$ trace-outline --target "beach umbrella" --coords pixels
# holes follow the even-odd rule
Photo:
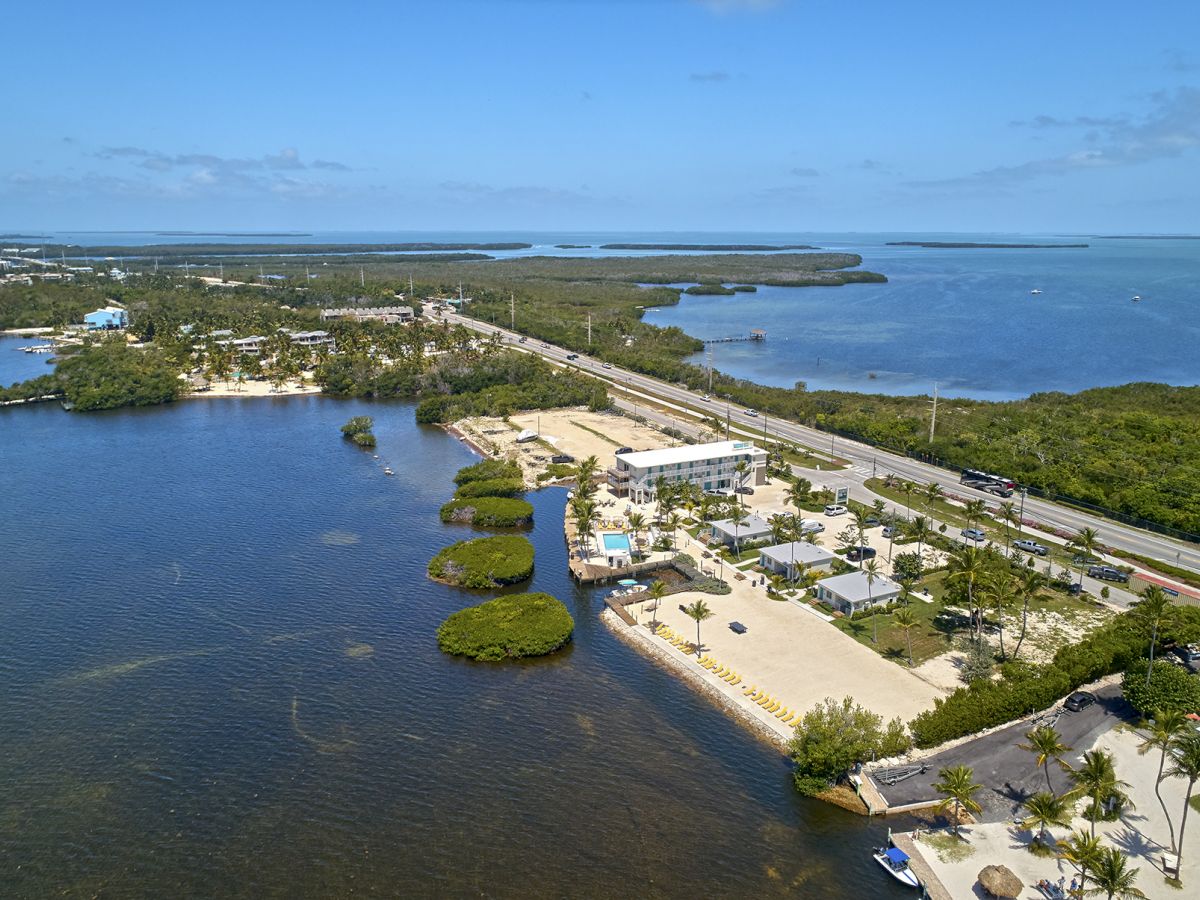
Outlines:
[[[1018,898],[1021,894],[1023,887],[1023,883],[1019,877],[1004,865],[990,865],[979,871],[978,882],[991,896],[1001,898]]]

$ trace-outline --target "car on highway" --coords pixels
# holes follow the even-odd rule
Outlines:
[[[745,409],[745,415],[752,417],[756,417],[759,415],[755,409]]]
[[[527,336],[522,336],[518,339],[518,343],[522,344],[527,343],[527,339],[528,340]]]
[[[566,357],[567,360],[574,360],[579,358],[579,354],[575,353],[569,353]]]
[[[603,363],[603,368],[606,369],[610,370],[613,368],[612,364],[608,363]]]
[[[824,507],[824,514],[827,516],[838,516],[846,514],[848,510],[846,506],[839,504],[829,504]]]
[[[1115,567],[1099,565],[1099,566],[1094,565],[1087,568],[1087,575],[1097,579],[1124,583],[1129,581],[1129,574]]]
[[[706,394],[703,395],[701,399],[706,402],[712,401],[710,395],[706,393]]]
[[[1072,712],[1080,712],[1096,702],[1096,698],[1094,694],[1086,691],[1077,691],[1069,696],[1064,702],[1064,708]]]
[[[1013,542],[1013,547],[1026,552],[1040,556],[1046,556],[1049,552],[1047,547],[1029,539],[1020,539]]]
[[[983,530],[976,528],[964,528],[959,532],[964,539],[976,542],[983,541],[985,538],[985,533]]]
[[[846,554],[846,560],[857,562],[861,560],[866,560],[871,559],[877,556],[877,552],[874,548],[863,546],[851,547]]]

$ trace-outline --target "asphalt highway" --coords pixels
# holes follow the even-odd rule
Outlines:
[[[747,415],[744,409],[717,400],[705,401],[702,394],[578,354],[574,360],[567,360],[573,352],[529,337],[522,341],[519,333],[452,313],[429,316],[441,318],[486,334],[499,333],[501,341],[563,365],[573,365],[620,388],[693,409],[712,408],[710,415],[749,430],[762,431],[767,428],[771,437],[822,451],[826,449],[849,462],[851,467],[837,472],[838,480],[861,485],[874,474],[890,474],[922,484],[933,482],[952,487],[955,494],[996,502],[996,496],[959,484],[957,473],[778,418]],[[1096,528],[1103,544],[1200,572],[1200,547],[1028,496],[1024,501],[1024,516],[1067,531],[1076,531],[1083,527]]]

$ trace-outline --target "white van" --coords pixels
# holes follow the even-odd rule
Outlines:
[[[824,506],[824,514],[827,516],[839,516],[847,513],[848,511],[846,506],[839,504],[832,504]]]
[[[800,530],[801,534],[814,533],[822,533],[825,529],[824,524],[819,521],[810,519],[803,519],[800,524]]]

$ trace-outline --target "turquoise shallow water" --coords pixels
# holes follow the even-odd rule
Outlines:
[[[445,614],[486,597],[429,582],[423,568],[437,548],[472,532],[437,521],[455,470],[474,458],[457,440],[413,422],[412,407],[308,398],[188,401],[158,409],[67,415],[56,405],[0,410],[0,783],[0,895],[125,897],[566,896],[771,896],[836,897],[901,896],[865,854],[886,826],[795,796],[784,759],[616,638],[598,621],[599,593],[575,588],[567,576],[561,522],[565,491],[535,493],[537,570],[530,586],[562,597],[577,620],[575,640],[566,652],[545,661],[498,667],[447,658],[437,650],[433,632]],[[380,460],[347,445],[337,427],[353,414],[375,415]]]

